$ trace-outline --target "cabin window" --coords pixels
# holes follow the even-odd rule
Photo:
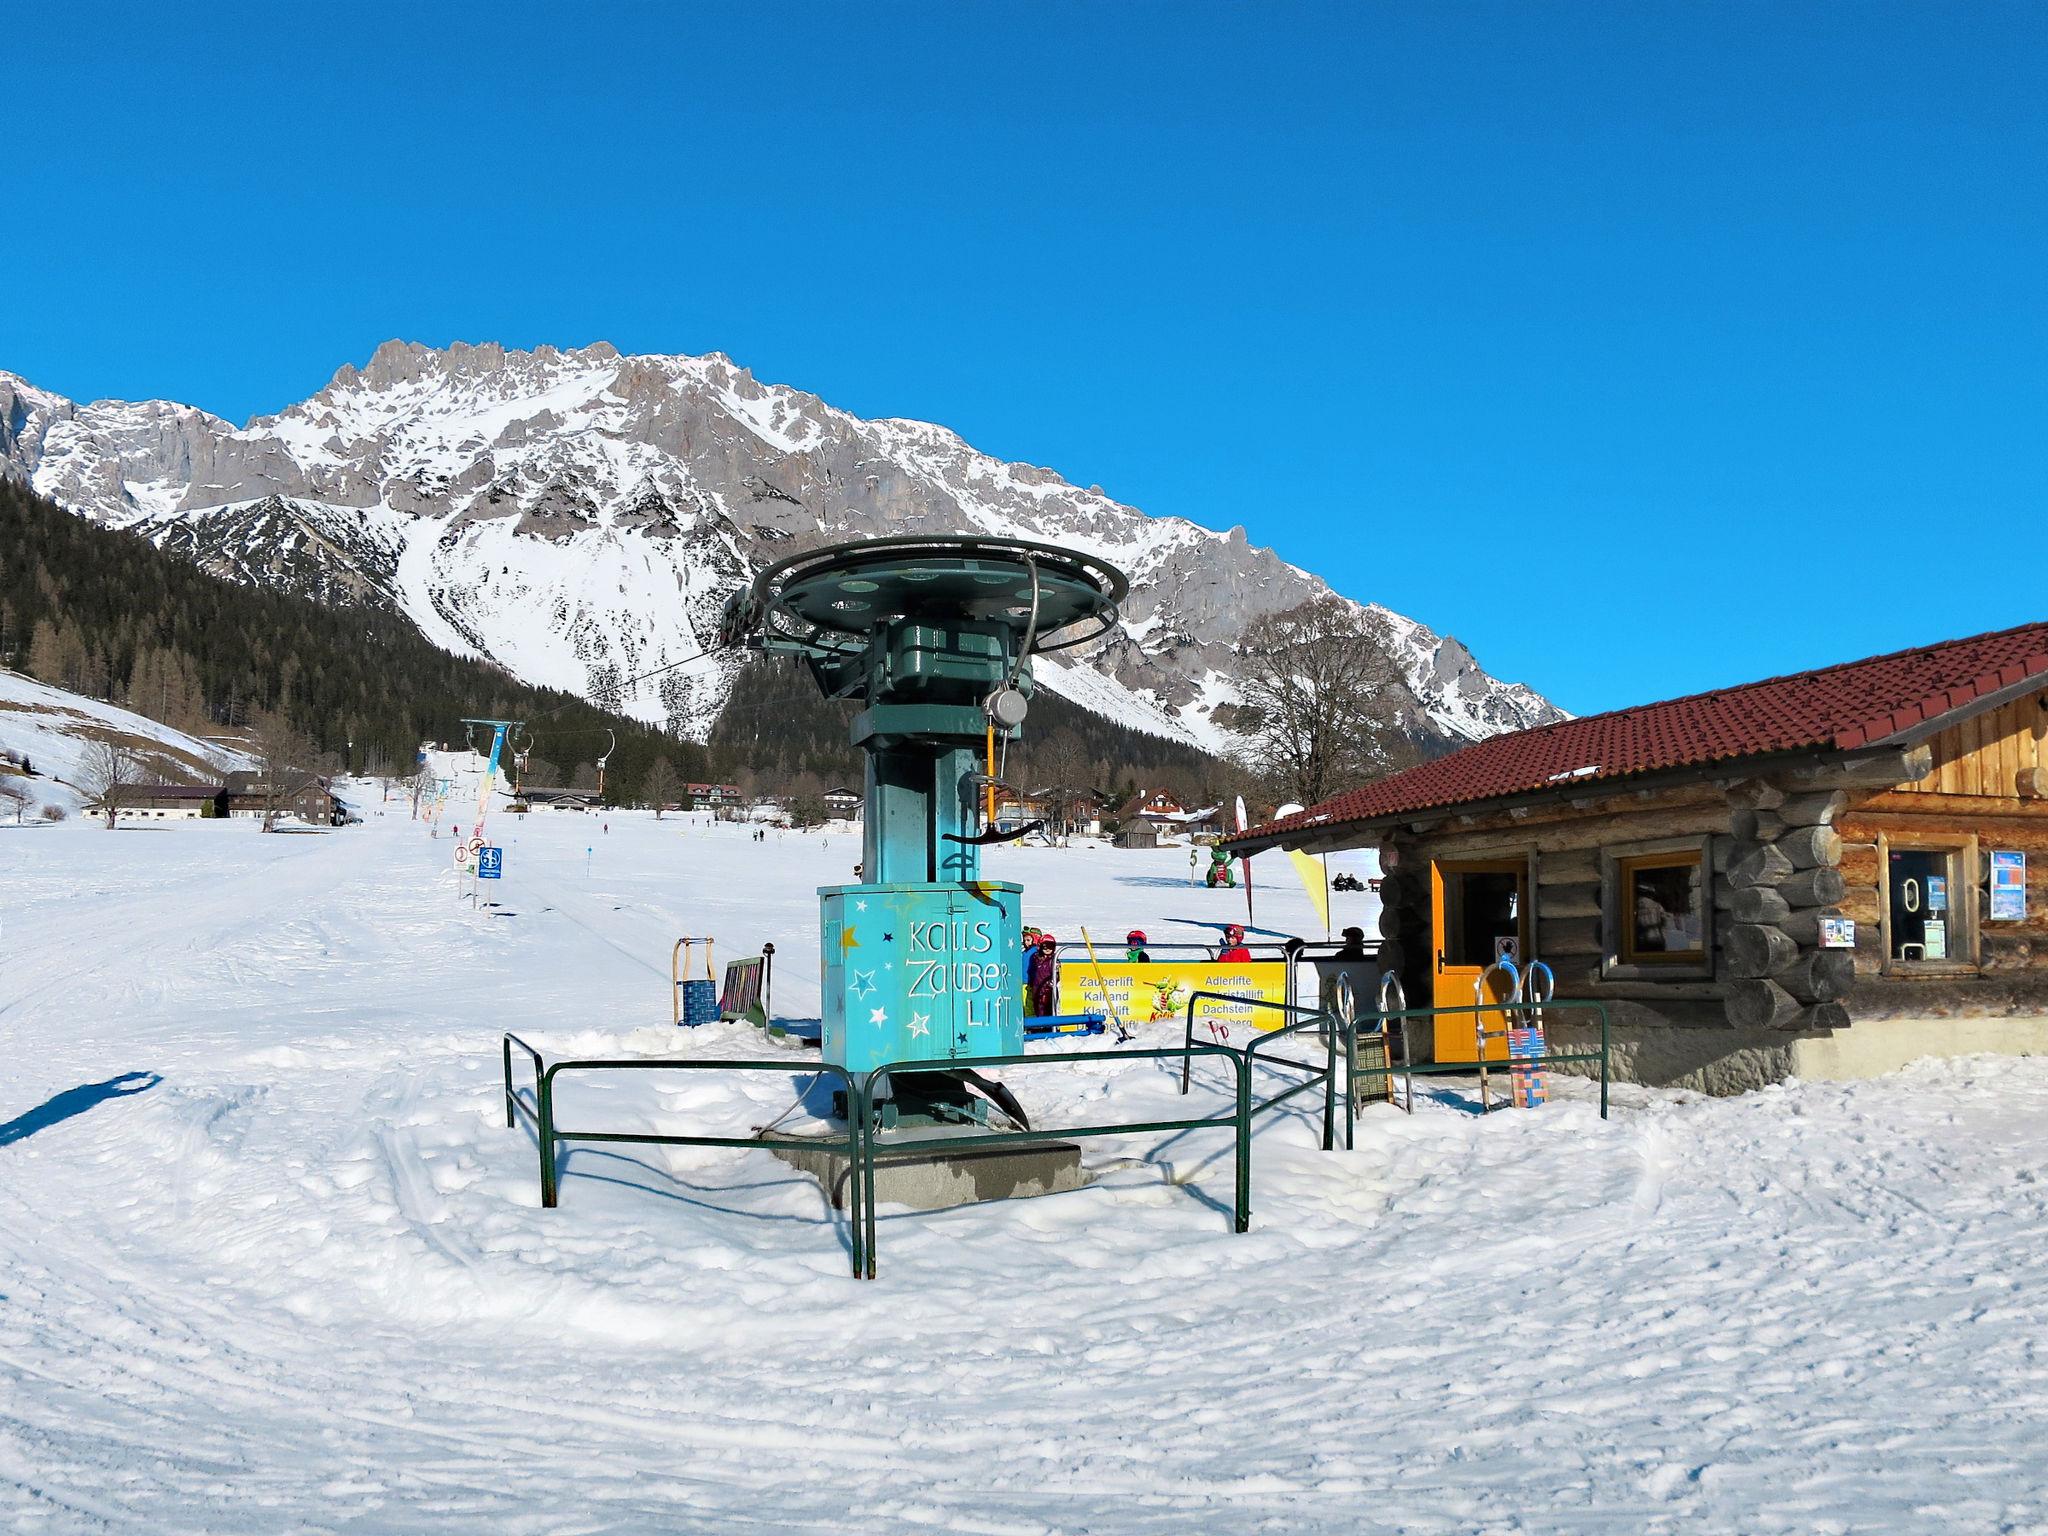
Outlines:
[[[1619,957],[1625,965],[1700,965],[1706,956],[1705,861],[1701,850],[1693,849],[1624,857],[1617,861],[1618,885]]]
[[[1965,928],[1966,919],[1958,904],[1957,862],[1960,850],[1949,848],[1887,848],[1888,958],[1894,962],[1966,962],[1969,957]]]

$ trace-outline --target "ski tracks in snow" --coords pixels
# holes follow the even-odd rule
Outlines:
[[[7,1112],[125,1070],[163,1077],[0,1147],[14,1207],[0,1239],[0,1514],[21,1531],[923,1531],[951,1533],[1944,1531],[2044,1529],[2036,1448],[2048,1438],[2047,1181],[2048,1063],[1931,1063],[1877,1084],[1787,1086],[1727,1102],[1623,1089],[1608,1123],[1573,1082],[1546,1111],[1480,1117],[1433,1098],[1413,1117],[1372,1109],[1352,1153],[1320,1153],[1307,1115],[1261,1122],[1250,1235],[1229,1233],[1227,1139],[1099,1144],[1103,1179],[1075,1195],[881,1220],[881,1281],[847,1279],[844,1225],[811,1185],[763,1154],[633,1147],[574,1151],[558,1211],[539,1211],[531,1134],[504,1128],[495,1044],[506,1026],[563,1051],[761,1055],[747,1029],[667,1030],[662,952],[686,905],[667,869],[687,857],[695,908],[721,890],[782,944],[800,1012],[819,869],[840,862],[619,817],[592,872],[588,826],[522,827],[504,921],[456,905],[439,844],[400,822],[322,838],[270,839],[200,826],[144,841],[67,832],[18,846],[69,859],[80,900],[42,900],[8,929],[23,958],[0,979],[0,1015],[18,1055]],[[788,1080],[569,1084],[563,1099],[587,1123],[741,1127],[777,1113],[806,1074],[795,1055]],[[1184,1107],[1169,1074],[1144,1066],[1011,1075],[1044,1120]],[[1087,901],[1129,903],[1131,855],[1080,854],[1070,867]]]

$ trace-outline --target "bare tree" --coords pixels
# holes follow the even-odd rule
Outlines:
[[[1251,741],[1246,768],[1273,782],[1281,793],[1313,806],[1338,791],[1410,765],[1421,757],[1403,725],[1421,711],[1394,656],[1390,632],[1381,617],[1335,597],[1324,597],[1252,622],[1237,647],[1244,660],[1244,706],[1230,726]]]
[[[675,769],[666,756],[655,758],[648,771],[642,793],[653,803],[656,819],[660,819],[667,804],[675,798],[679,782]]]
[[[118,811],[131,778],[132,770],[129,754],[110,739],[101,737],[89,741],[81,762],[79,788],[84,791],[91,803],[102,809],[109,830],[116,826]]]
[[[1034,785],[1041,793],[1058,836],[1066,837],[1079,813],[1090,800],[1092,771],[1085,747],[1078,734],[1070,729],[1062,729],[1054,732],[1032,749],[1029,759]]]
[[[12,804],[16,825],[21,824],[25,804],[27,797],[26,792],[5,779],[0,777],[0,809]]]
[[[262,831],[271,832],[285,813],[318,779],[313,767],[319,757],[313,743],[280,711],[266,711],[255,717],[252,746],[261,781],[259,787],[262,804]]]

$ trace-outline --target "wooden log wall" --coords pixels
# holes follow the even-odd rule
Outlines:
[[[1553,967],[1561,995],[1718,1007],[1731,1022],[1791,1029],[1835,1028],[1847,1021],[1840,1001],[1855,977],[1852,956],[1818,950],[1820,916],[1834,914],[1845,887],[1839,872],[1840,840],[1828,823],[1848,801],[1844,791],[1743,782],[1736,790],[1703,780],[1656,790],[1580,798],[1522,810],[1442,819],[1430,826],[1396,830],[1382,840],[1382,959],[1400,975],[1412,1005],[1421,1006],[1430,995],[1433,966],[1429,876],[1430,860],[1532,855],[1536,872],[1532,953]],[[1604,880],[1609,851],[1691,838],[1706,838],[1714,870],[1711,975],[1612,977],[1607,971],[1620,937],[1607,931]]]
[[[2048,1009],[2048,689],[1941,732],[1926,746],[1841,759],[1761,778],[1700,780],[1620,793],[1589,793],[1479,814],[1426,815],[1382,834],[1383,961],[1401,977],[1412,1007],[1429,1002],[1432,976],[1430,860],[1531,856],[1535,871],[1532,953],[1554,968],[1561,995],[1641,1001],[1648,1017],[1688,1015],[1714,1005],[1731,1024],[1794,1031],[1843,1028],[1856,1016],[1934,1012],[2009,1011],[2034,996]],[[1980,968],[1940,984],[1886,972],[1880,935],[1881,885],[1877,838],[1887,831],[1977,838],[1981,852],[2008,847],[2028,853],[2028,915],[2023,923],[1989,923],[1983,858],[1968,899],[1977,903]],[[1607,931],[1603,852],[1695,837],[1707,838],[1713,873],[1711,975],[1615,977],[1610,969],[1620,936]],[[1856,922],[1854,951],[1820,948],[1822,920],[1835,916]]]
[[[1850,1002],[1857,1016],[2006,1012],[2017,1008],[2048,1007],[2048,772],[2048,689],[1936,733],[1925,772],[1895,786],[1859,793],[1837,826],[1846,841],[1840,867],[1846,883],[1839,909],[1858,924],[1855,960],[1858,982]],[[1960,872],[1951,896],[1951,910],[1967,910],[1973,921],[1974,951],[1928,970],[1888,967],[1881,931],[1886,871],[1879,840],[1903,846],[1964,842],[1972,837],[1977,843],[1979,868]],[[2019,923],[1989,919],[1988,855],[2002,848],[2027,854],[2027,914]]]
[[[1850,1021],[1842,1000],[1854,985],[1855,967],[1851,953],[1819,948],[1821,919],[1840,915],[1833,904],[1846,887],[1838,872],[1843,840],[1832,824],[1849,802],[1847,791],[1827,789],[1790,793],[1763,784],[1732,796],[1731,830],[1718,896],[1729,920],[1721,933],[1721,973],[1726,975],[1723,1008],[1730,1023],[1740,1026],[1801,1030],[1841,1028]]]

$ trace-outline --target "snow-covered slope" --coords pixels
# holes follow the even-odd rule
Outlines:
[[[0,372],[0,468],[82,515],[136,530],[218,572],[332,601],[384,604],[404,612],[438,645],[495,660],[529,682],[605,697],[614,682],[708,649],[725,596],[767,561],[818,544],[863,536],[979,532],[1081,546],[1120,564],[1134,580],[1120,633],[1046,674],[1049,685],[1097,711],[1214,748],[1230,744],[1215,711],[1238,700],[1233,645],[1249,621],[1328,592],[1322,580],[1249,543],[1240,527],[1221,534],[1175,517],[1151,517],[1039,467],[997,461],[930,423],[860,419],[792,388],[762,384],[723,356],[623,356],[605,343],[574,351],[458,345],[443,350],[390,341],[361,370],[347,365],[313,398],[240,429],[202,411],[165,402],[76,404]],[[1559,718],[1531,689],[1489,677],[1462,646],[1405,617],[1377,608],[1431,731],[1460,740]],[[701,736],[725,700],[738,659],[724,654],[689,662],[617,700],[632,714]]]
[[[875,1282],[851,1279],[846,1220],[812,1180],[756,1149],[565,1143],[559,1206],[542,1209],[531,1123],[506,1126],[500,1032],[561,1058],[689,1058],[693,1071],[562,1072],[553,1099],[566,1126],[701,1136],[822,1127],[791,1100],[830,1108],[814,1057],[790,1053],[787,1072],[720,1073],[710,1063],[778,1055],[749,1025],[669,1026],[674,936],[716,932],[721,960],[778,944],[770,1006],[786,1020],[817,1013],[820,885],[845,880],[857,843],[628,813],[500,818],[506,878],[460,901],[447,838],[359,786],[365,824],[326,836],[262,837],[248,821],[117,837],[81,824],[0,839],[0,1170],[0,1530],[31,1536],[527,1536],[570,1531],[625,1536],[1469,1536],[1968,1536],[2041,1532],[2048,1507],[2048,1057],[1928,1063],[1876,1082],[1790,1084],[1728,1100],[1620,1085],[1604,1122],[1586,1079],[1554,1078],[1545,1108],[1479,1115],[1474,1082],[1434,1079],[1410,1115],[1377,1103],[1326,1153],[1312,1096],[1260,1116],[1251,1154],[1251,1231],[1232,1230],[1233,1144],[1227,1130],[1078,1140],[1094,1182],[1070,1193],[914,1214],[883,1200]],[[1242,891],[1188,887],[1181,851],[1007,846],[988,850],[987,873],[1023,883],[1028,918],[1058,931],[1206,940],[1245,912]],[[1040,1127],[1231,1115],[1228,1064],[1197,1062],[1188,1098],[1156,1060],[1085,1060],[1107,1042],[1059,1040],[1004,1076]],[[1323,932],[1282,860],[1258,882],[1260,934]],[[1337,892],[1335,922],[1371,924],[1363,897]],[[1180,1041],[1168,1021],[1138,1026],[1141,1047]],[[514,1052],[515,1090],[531,1105],[531,1066]]]
[[[0,786],[23,796],[23,815],[34,816],[43,805],[55,806],[69,814],[87,799],[80,787],[88,751],[95,742],[111,740],[129,755],[139,778],[160,774],[169,782],[198,782],[232,770],[254,766],[249,756],[227,744],[194,737],[122,708],[39,683],[19,673],[0,668],[0,750],[25,760],[34,773],[0,778]],[[15,819],[12,794],[0,806],[0,820]]]

